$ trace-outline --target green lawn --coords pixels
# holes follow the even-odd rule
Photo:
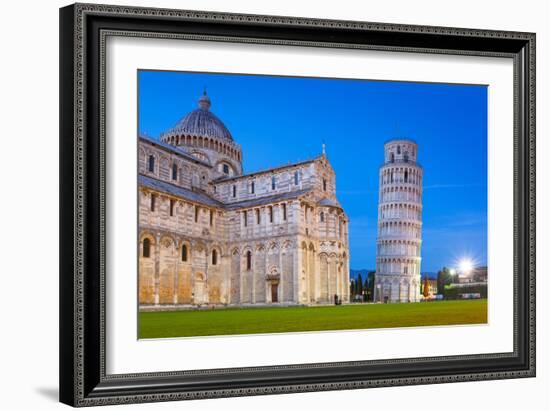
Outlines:
[[[139,314],[140,323],[139,338],[148,338],[200,336],[310,331],[424,326],[460,324],[481,324],[487,322],[487,300],[448,301],[402,304],[371,304],[312,307],[286,307],[240,308],[160,312],[143,312]]]

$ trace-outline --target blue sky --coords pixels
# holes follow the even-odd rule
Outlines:
[[[453,266],[459,258],[469,257],[480,265],[485,265],[487,257],[487,87],[483,85],[458,85],[400,82],[174,72],[139,71],[139,132],[157,138],[187,113],[197,107],[197,100],[206,86],[212,102],[211,109],[226,125],[243,150],[244,171],[248,172],[319,156],[324,140],[329,159],[336,172],[337,195],[350,219],[350,252],[352,269],[375,268],[378,189],[378,170],[383,160],[383,145],[386,140],[397,138],[411,138],[419,144],[418,160],[424,170],[422,272],[434,272],[444,266]]]

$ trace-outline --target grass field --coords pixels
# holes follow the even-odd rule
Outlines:
[[[468,324],[482,324],[487,322],[487,300],[482,300],[449,301],[403,304],[365,304],[313,307],[282,307],[238,308],[161,312],[140,312],[139,317],[139,338],[155,338],[268,333],[356,329]]]

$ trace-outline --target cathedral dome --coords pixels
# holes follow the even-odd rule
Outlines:
[[[233,140],[230,132],[220,119],[210,111],[211,101],[209,97],[205,91],[198,101],[200,107],[192,111],[179,120],[173,128],[169,130],[166,134],[176,134],[203,137],[209,137],[221,139]]]

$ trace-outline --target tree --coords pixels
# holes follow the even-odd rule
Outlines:
[[[452,280],[452,275],[451,277],[450,271],[447,267],[443,267],[442,270],[438,271],[437,280],[437,290],[438,294],[444,294],[445,286],[451,284]]]
[[[367,292],[369,297],[369,301],[373,301],[374,297],[374,291],[375,275],[375,271],[369,271],[367,275],[367,279],[366,281],[368,285],[368,290]]]
[[[357,278],[356,291],[357,294],[361,295],[363,291],[363,286],[362,277],[360,273],[359,273]]]
[[[356,294],[356,287],[355,285],[356,283],[354,279],[351,279],[350,284],[350,293],[352,300],[353,300]]]

